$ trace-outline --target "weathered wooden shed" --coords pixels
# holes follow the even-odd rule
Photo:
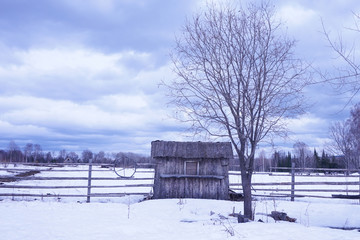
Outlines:
[[[155,141],[151,143],[151,155],[155,162],[154,194],[153,198],[157,199],[168,198],[192,198],[215,199],[220,199],[225,200],[229,199],[229,184],[228,169],[229,161],[233,156],[231,143],[227,142],[185,142],[163,141]]]

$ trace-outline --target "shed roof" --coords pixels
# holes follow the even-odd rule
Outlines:
[[[193,158],[233,158],[232,146],[230,142],[186,142],[164,141],[153,141],[151,144],[151,157],[170,157]]]

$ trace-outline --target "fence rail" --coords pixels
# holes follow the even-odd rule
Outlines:
[[[23,193],[19,194],[15,193],[5,193],[0,195],[0,196],[11,197],[37,197],[44,198],[55,197],[59,198],[70,197],[76,197],[80,198],[89,197],[121,197],[129,195],[146,195],[142,192],[138,193],[133,193],[129,194],[125,193],[95,193],[87,195],[81,194],[32,194],[27,194]]]
[[[270,167],[270,171],[272,172],[272,170],[286,170],[291,171],[293,169],[299,171],[310,171],[315,172],[322,171],[339,172],[357,172],[360,170],[358,169],[348,169],[330,168],[311,168],[291,167]]]
[[[329,185],[360,185],[360,182],[358,181],[354,182],[275,182],[257,183],[252,183],[252,186],[273,186],[290,185]],[[237,186],[240,184],[230,184],[230,186]]]
[[[2,185],[0,188],[11,188],[16,189],[14,188],[23,189],[73,189],[88,188],[88,186],[37,186],[19,185]],[[127,185],[105,185],[97,186],[92,185],[91,188],[120,188],[139,187],[153,187],[153,184],[129,184]],[[0,195],[1,197],[1,193]]]
[[[25,180],[66,180],[87,180],[90,178],[86,177],[6,177],[7,179],[20,180],[24,181]],[[128,178],[114,177],[91,177],[91,180],[125,180]],[[129,178],[128,180],[134,181],[139,180],[153,180],[153,178]],[[0,178],[0,182],[1,180],[3,178]]]

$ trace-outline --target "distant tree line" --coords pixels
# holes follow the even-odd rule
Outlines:
[[[65,163],[63,162],[72,163],[88,163],[91,159],[93,163],[112,163],[117,160],[122,160],[125,158],[133,160],[137,163],[151,163],[151,157],[142,155],[130,152],[125,152],[107,153],[103,151],[93,152],[87,149],[82,151],[80,155],[73,151],[68,151],[64,149],[58,152],[52,151],[43,151],[40,144],[27,143],[22,149],[14,141],[10,141],[7,149],[0,149],[0,162],[11,163],[19,162],[30,163]]]
[[[259,172],[270,172],[272,167],[282,167],[291,168],[293,161],[296,168],[327,168],[342,169],[347,168],[343,156],[338,156],[330,155],[323,150],[320,156],[316,149],[310,151],[306,144],[301,142],[299,142],[295,144],[294,153],[282,151],[276,151],[269,157],[266,156],[264,151],[261,151],[258,157],[255,158],[254,165],[254,171]],[[236,165],[236,159],[230,164],[232,165]],[[278,170],[279,171],[284,171],[288,172],[288,170],[282,170]],[[236,168],[232,167],[232,169],[236,170]],[[297,148],[301,146],[298,150]]]
[[[43,151],[40,144],[27,143],[22,149],[13,141],[10,141],[7,149],[0,150],[0,162],[9,163],[17,163],[19,162],[30,163],[89,163],[90,159],[91,159],[93,163],[112,163],[115,161],[120,161],[126,159],[130,159],[138,163],[142,163],[149,164],[153,163],[151,157],[129,152],[124,152],[110,153],[102,151],[94,152],[88,149],[84,150],[79,154],[73,151],[68,151],[64,149],[57,152]],[[254,165],[254,171],[261,172],[269,172],[271,167],[291,167],[292,162],[294,162],[296,168],[331,168],[354,169],[359,165],[353,164],[349,164],[348,157],[341,154],[340,155],[336,155],[323,151],[319,154],[315,148],[312,152],[306,143],[300,142],[296,142],[293,146],[293,153],[282,151],[276,151],[269,157],[266,156],[265,151],[260,151],[259,155],[255,158]],[[238,161],[235,157],[230,163],[232,170],[237,170]]]
[[[313,152],[309,151],[306,147],[299,155],[293,154],[289,152],[286,153],[282,151],[275,151],[270,161],[274,167],[286,167],[290,168],[292,166],[292,162],[294,162],[296,168],[304,169],[307,168],[313,168],[344,169],[345,165],[342,156],[336,156],[327,154],[323,149],[320,157],[318,152],[314,148]],[[283,171],[282,169],[277,171]]]

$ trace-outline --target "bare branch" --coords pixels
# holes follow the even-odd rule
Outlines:
[[[331,37],[331,32],[327,30],[323,21],[321,21],[322,23],[323,34],[331,49],[336,54],[336,59],[340,60],[340,65],[334,66],[335,72],[330,73],[328,72],[324,73],[320,71],[319,72],[323,82],[327,82],[332,83],[334,87],[340,94],[348,93],[352,94],[347,104],[347,106],[360,91],[360,63],[356,57],[357,56],[356,47],[356,42],[355,40],[351,47],[346,46],[341,34],[338,34],[337,40]],[[355,27],[350,27],[344,29],[354,32],[360,32],[359,23],[360,25],[360,18],[358,14],[353,13],[354,17],[354,23]]]

